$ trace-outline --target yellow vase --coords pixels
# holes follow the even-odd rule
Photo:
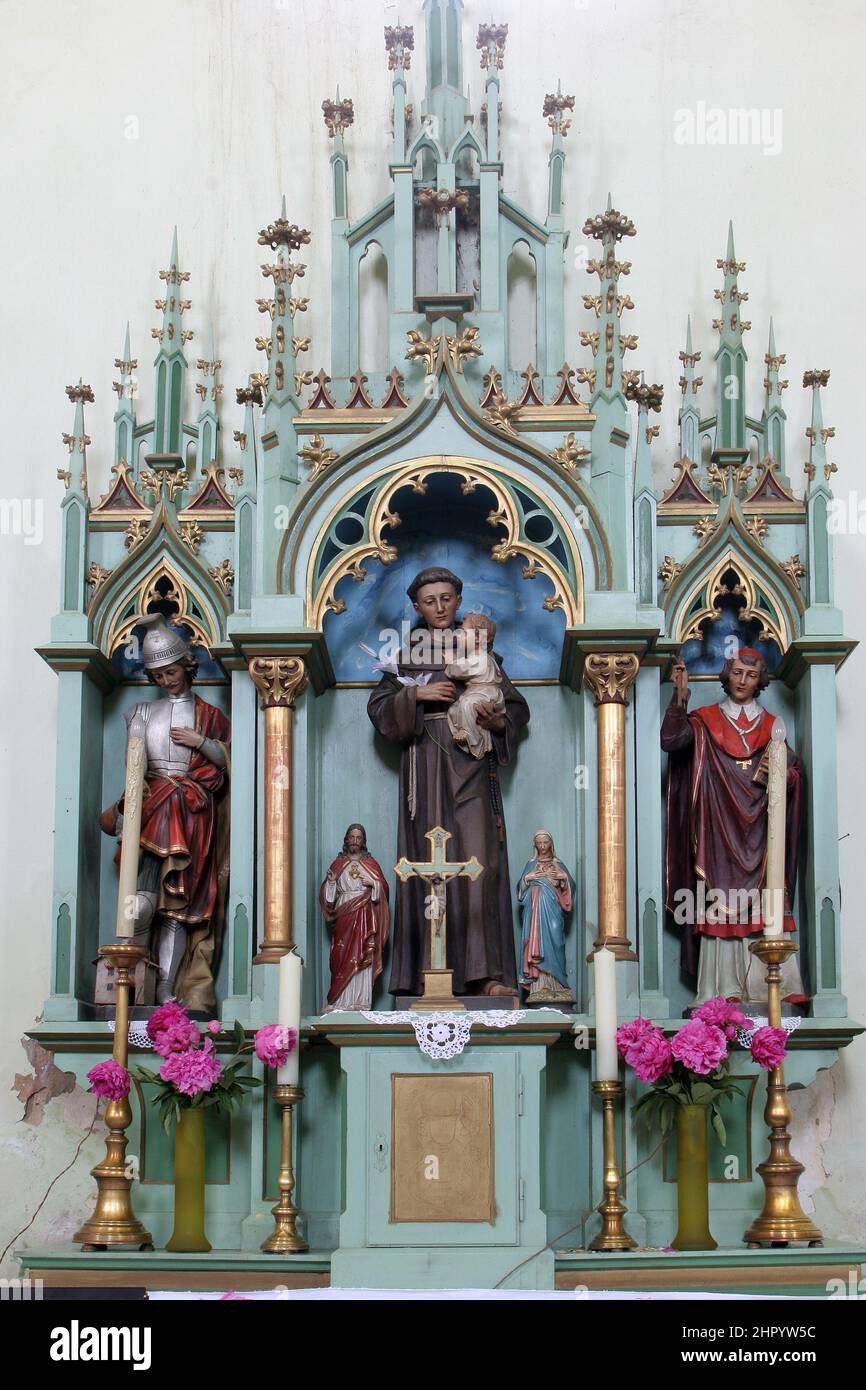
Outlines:
[[[680,1105],[677,1109],[677,1187],[678,1229],[671,1246],[677,1250],[712,1250],[718,1247],[709,1230],[708,1138],[707,1133],[708,1109],[707,1105]]]
[[[174,1229],[165,1249],[178,1252],[207,1252],[213,1249],[204,1231],[205,1207],[205,1111],[200,1108],[183,1108],[176,1124],[174,1152],[175,1188],[174,1211]]]

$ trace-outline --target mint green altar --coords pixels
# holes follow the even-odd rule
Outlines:
[[[217,988],[221,1021],[253,1030],[277,1017],[277,956],[291,934],[305,960],[295,1192],[312,1255],[274,1259],[273,1272],[355,1286],[562,1286],[597,1230],[603,1176],[600,1109],[593,1104],[594,1050],[591,948],[612,906],[599,886],[601,830],[621,830],[625,942],[616,965],[619,1017],[647,1016],[675,1031],[695,989],[679,972],[679,935],[663,909],[661,709],[668,703],[670,657],[682,647],[698,704],[715,700],[724,638],[762,644],[773,678],[764,697],[807,767],[808,835],[794,910],[810,1008],[792,1042],[788,1085],[808,1086],[860,1029],[848,1016],[842,972],[836,806],[835,674],[852,649],[833,595],[831,464],[822,408],[829,372],[800,362],[813,411],[804,487],[795,490],[786,459],[783,363],[771,322],[753,327],[768,342],[763,400],[726,390],[746,369],[743,274],[731,229],[718,228],[720,281],[696,307],[666,389],[681,390],[678,456],[665,491],[653,485],[654,426],[663,387],[643,382],[626,276],[641,244],[618,199],[565,220],[566,153],[579,98],[538,92],[538,130],[500,140],[509,65],[521,77],[503,25],[482,23],[470,46],[463,0],[425,0],[426,72],[412,72],[413,28],[387,28],[380,81],[391,81],[390,192],[376,208],[354,208],[350,186],[354,103],[336,93],[310,137],[333,188],[330,248],[290,219],[309,216],[310,189],[294,187],[279,216],[234,229],[263,273],[255,305],[229,284],[219,300],[250,325],[250,373],[224,393],[216,334],[201,317],[176,232],[161,283],[152,386],[128,331],[118,360],[112,486],[98,501],[88,492],[85,384],[68,388],[74,412],[61,472],[61,596],[42,655],[59,680],[51,977],[37,1039],[80,1079],[111,1048],[105,1011],[94,1004],[96,952],[114,933],[117,875],[97,819],[122,782],[124,711],[148,695],[132,641],[137,613],[162,610],[201,651],[197,688],[232,717],[231,850]],[[574,998],[574,1014],[541,1007],[506,1025],[474,1020],[463,1050],[441,1059],[420,1048],[411,1021],[389,1021],[388,958],[373,1001],[379,1016],[326,1015],[329,941],[317,890],[348,822],[361,823],[394,891],[400,750],[377,737],[365,714],[384,631],[414,617],[404,593],[413,573],[443,563],[465,579],[464,606],[492,614],[505,668],[532,711],[524,748],[500,779],[514,870],[540,824],[548,828],[572,886],[566,933],[542,907],[543,965]],[[207,1121],[207,1226],[214,1270],[257,1258],[276,1196],[280,1119],[269,1082],[233,1123]],[[721,1248],[737,1247],[761,1205],[765,1076],[744,1060],[725,1151],[711,1152],[711,1226]],[[675,1156],[650,1152],[626,1113],[618,1127],[628,1230],[640,1246],[667,1246],[676,1226]],[[134,1206],[161,1248],[171,1232],[170,1151],[138,1091],[129,1148],[140,1159]],[[603,798],[598,733],[604,710],[585,679],[591,657],[633,660],[638,674],[621,692],[624,776],[612,806]],[[581,236],[587,253],[580,341],[565,340],[565,252]],[[509,195],[507,166],[535,156],[548,164],[547,206],[536,215]],[[309,299],[330,293],[330,364],[304,329]],[[483,69],[484,109],[470,111],[463,65],[471,52]],[[265,777],[278,719],[291,729],[276,783]],[[275,693],[260,700],[248,668],[263,661]],[[286,902],[275,912],[271,865],[285,873]],[[304,678],[287,693],[285,662],[302,662]],[[719,343],[710,363],[693,347],[712,333]],[[515,892],[512,924],[521,967],[521,913]],[[640,1282],[641,1254],[621,1258]]]

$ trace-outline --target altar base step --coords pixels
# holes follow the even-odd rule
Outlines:
[[[481,1252],[482,1262],[460,1258],[460,1268],[449,1272],[437,1262],[445,1252],[387,1251],[374,1281],[353,1268],[353,1251],[316,1252],[286,1257],[268,1257],[259,1252],[214,1250],[206,1254],[173,1254],[165,1250],[85,1253],[70,1244],[17,1251],[23,1276],[41,1280],[48,1296],[76,1298],[76,1291],[98,1298],[101,1291],[212,1291],[216,1292],[341,1287],[428,1289],[452,1287],[494,1288],[504,1272],[502,1250]],[[851,1298],[866,1270],[866,1248],[835,1243],[816,1250],[751,1251],[738,1247],[703,1253],[645,1250],[599,1255],[588,1251],[542,1252],[522,1270],[503,1282],[503,1289],[555,1289],[562,1292],[597,1294],[734,1294],[766,1297]],[[356,1252],[367,1260],[370,1252]]]
[[[516,997],[510,996],[460,996],[459,1001],[467,1011],[486,1010],[515,1010],[521,1007]],[[395,996],[395,1010],[409,1010],[421,1000],[421,996]],[[435,1001],[426,999],[425,1003],[432,1008]],[[441,1005],[442,1010],[447,1012],[447,1005]]]

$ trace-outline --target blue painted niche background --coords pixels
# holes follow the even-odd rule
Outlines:
[[[444,565],[464,580],[462,612],[483,611],[497,622],[495,648],[511,680],[558,679],[566,615],[561,610],[547,611],[542,602],[553,590],[551,581],[541,574],[530,580],[523,579],[524,559],[516,557],[503,564],[492,559],[490,549],[503,535],[502,527],[491,527],[486,518],[497,505],[495,495],[480,483],[472,494],[463,495],[457,475],[445,474],[430,476],[426,495],[415,493],[409,484],[394,495],[391,504],[401,518],[400,525],[389,530],[385,538],[396,546],[399,558],[386,566],[374,558],[363,562],[368,574],[361,583],[349,577],[338,583],[335,596],[346,601],[346,612],[326,615],[323,627],[338,682],[378,681],[373,659],[360,648],[361,641],[378,652],[383,642],[381,632],[417,622],[417,615],[405,591],[418,571],[430,565]]]

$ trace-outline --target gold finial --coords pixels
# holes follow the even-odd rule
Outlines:
[[[483,70],[493,67],[501,70],[504,65],[505,46],[508,33],[508,24],[498,24],[492,22],[480,24],[476,35],[476,48],[481,51],[480,65]]]
[[[414,49],[414,31],[412,26],[398,26],[386,26],[384,30],[385,45],[388,56],[388,68],[392,71],[396,69],[409,70],[411,63],[411,54]]]
[[[335,101],[326,98],[322,103],[322,109],[329,136],[333,138],[354,123],[354,110],[352,98],[346,98]]]

